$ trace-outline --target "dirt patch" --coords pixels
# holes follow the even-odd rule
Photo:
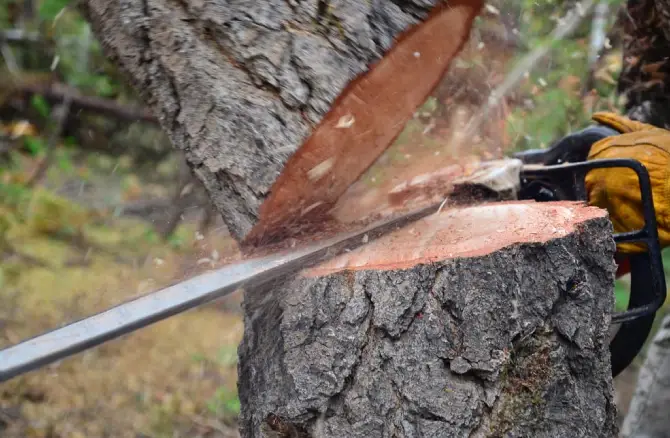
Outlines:
[[[244,330],[240,314],[221,311],[222,303],[215,303],[171,318],[67,359],[3,383],[0,392],[0,435],[4,437],[94,437],[181,436],[236,437],[237,432],[233,424],[221,420],[226,416],[233,422],[237,412],[220,413],[211,411],[236,403],[237,347]],[[0,289],[0,298],[4,304],[0,310],[0,346],[6,346],[132,298],[215,267],[227,258],[234,257],[234,247],[229,236],[209,235],[192,243],[198,248],[185,252],[177,252],[165,246],[155,245],[145,263],[137,266],[123,264],[106,254],[93,251],[89,256],[89,263],[83,266],[71,266],[64,262],[71,249],[59,241],[27,236],[13,241],[21,251],[32,251],[50,262],[46,267],[18,267]]]

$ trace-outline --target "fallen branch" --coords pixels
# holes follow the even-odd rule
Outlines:
[[[16,84],[16,91],[28,95],[40,94],[51,104],[61,103],[68,97],[71,101],[71,108],[73,112],[83,111],[87,111],[104,115],[129,122],[141,121],[146,123],[157,124],[157,120],[150,110],[140,107],[131,107],[122,105],[112,100],[91,96],[82,95],[79,91],[72,87],[62,84]]]
[[[595,81],[595,73],[598,60],[606,43],[606,33],[607,17],[609,10],[609,5],[607,1],[601,0],[596,6],[594,11],[591,30],[588,58],[588,69],[586,78],[583,82],[583,86],[581,92],[581,96],[584,97],[593,89]]]
[[[9,43],[20,44],[46,43],[45,39],[37,32],[32,32],[21,29],[8,29],[0,32],[0,40]]]
[[[69,96],[66,96],[62,108],[60,108],[56,118],[56,125],[49,139],[47,146],[47,150],[45,158],[39,163],[38,167],[27,183],[26,186],[30,188],[41,181],[44,177],[53,160],[53,158],[57,144],[61,137],[65,126],[65,123],[70,113],[71,107],[71,100]]]

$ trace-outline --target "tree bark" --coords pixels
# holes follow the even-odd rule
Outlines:
[[[670,400],[670,353],[670,316],[666,316],[663,320],[649,347],[644,364],[638,376],[638,384],[622,426],[621,437],[630,438],[638,437],[653,438],[659,438],[668,436],[668,408]]]
[[[613,300],[615,246],[609,221],[602,210],[571,203],[543,204],[512,202],[445,210],[265,290],[246,291],[244,304],[245,332],[241,343],[238,386],[241,403],[241,437],[269,437],[611,437],[617,435],[608,345],[608,329]]]
[[[165,0],[83,0],[82,9],[109,58],[122,69],[170,137],[174,145],[185,152],[189,164],[205,186],[230,231],[237,240],[261,241],[266,234],[280,234],[277,228],[291,227],[307,213],[319,219],[392,142],[410,117],[437,84],[468,36],[472,22],[482,5],[483,0],[406,0],[343,1],[215,0],[206,2]]]
[[[618,94],[624,98],[626,114],[633,119],[652,124],[670,130],[670,96],[668,92],[670,85],[670,62],[668,56],[670,49],[670,4],[664,0],[628,0],[618,19],[621,26],[623,46],[622,69],[618,81]]]
[[[629,118],[670,130],[670,64],[668,56],[670,49],[670,4],[666,1],[646,0],[638,1],[628,0],[618,19],[621,26],[623,37],[623,46],[622,69],[618,82],[618,93],[624,98],[626,114]],[[623,422],[621,436],[627,438],[654,438],[667,436],[670,429],[670,418],[667,414],[668,389],[670,384],[670,368],[668,364],[670,353],[667,343],[669,333],[670,319],[666,317],[650,342],[650,346],[638,375],[637,384]]]

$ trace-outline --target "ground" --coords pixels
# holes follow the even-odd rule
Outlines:
[[[242,322],[237,310],[240,300],[239,293],[222,301],[185,313],[35,372],[18,377],[0,386],[0,434],[4,437],[175,437],[236,437],[235,420],[239,407],[236,391],[237,346],[242,336]],[[0,282],[0,346],[6,346],[131,298],[223,264],[225,259],[236,255],[236,245],[220,226],[205,235],[199,234],[193,220],[188,218],[171,239],[164,241],[157,237],[148,222],[132,218],[106,218],[98,225],[88,217],[81,229],[85,246],[77,245],[72,233],[59,235],[58,221],[63,214],[72,223],[76,223],[77,214],[84,214],[66,200],[45,190],[32,198],[23,220],[15,220],[5,201],[0,223],[9,223],[9,231],[4,234],[14,253],[3,258]],[[108,185],[98,183],[99,191]]]

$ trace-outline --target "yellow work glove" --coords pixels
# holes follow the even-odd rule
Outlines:
[[[600,140],[591,147],[588,159],[610,159],[621,158],[634,159],[642,163],[648,170],[651,183],[660,242],[662,247],[666,247],[670,242],[670,131],[623,117],[612,113],[601,112],[593,115],[594,120],[604,125],[610,126],[622,134]],[[627,168],[592,169],[586,176],[585,181],[589,204],[608,210],[615,232],[622,232],[638,230],[644,226],[644,219],[637,173]],[[645,251],[647,246],[637,243],[623,243],[617,245],[617,253],[635,253]]]

